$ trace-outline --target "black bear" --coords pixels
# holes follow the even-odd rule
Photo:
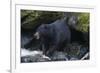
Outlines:
[[[58,50],[63,49],[64,45],[65,45],[70,42],[71,33],[69,27],[67,25],[66,18],[61,19],[57,20],[50,24],[43,24],[38,27],[35,34],[34,33],[34,38],[35,36],[37,40],[38,38],[41,42],[43,53],[47,55],[51,55],[54,51],[60,49]]]

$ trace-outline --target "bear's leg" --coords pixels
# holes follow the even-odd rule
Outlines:
[[[46,55],[46,51],[47,52],[49,48],[48,44],[43,44],[42,47],[43,54]]]
[[[57,45],[55,45],[51,47],[47,50],[46,55],[48,56],[52,56],[53,53],[57,50],[58,50],[59,46]]]

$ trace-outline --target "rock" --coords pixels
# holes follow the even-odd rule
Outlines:
[[[64,51],[65,51],[69,54],[75,55],[79,54],[81,45],[80,45],[77,43],[70,43],[72,44],[67,44],[67,45]]]
[[[87,52],[81,59],[81,60],[85,60],[89,59],[89,53]]]
[[[79,60],[78,57],[72,57],[71,56],[70,61],[75,60]]]
[[[51,58],[52,61],[67,61],[68,59],[66,56],[67,54],[63,52],[55,51]]]
[[[78,56],[80,60],[86,53],[89,53],[89,48],[87,47],[81,47],[80,50],[80,52]],[[89,59],[89,55],[88,58],[86,59]]]

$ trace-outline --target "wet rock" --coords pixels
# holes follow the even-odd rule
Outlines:
[[[42,55],[37,54],[39,55],[31,56],[31,55],[29,56],[25,56],[21,57],[21,62],[23,63],[36,62],[42,62],[49,61],[51,60],[47,57]]]
[[[80,50],[80,52],[78,56],[80,60],[86,53],[88,53],[89,52],[89,48],[87,47],[81,47]],[[89,59],[89,56],[86,58]]]
[[[74,56],[75,57],[70,57],[70,61],[77,60],[79,60],[77,56],[76,57]]]
[[[81,60],[85,60],[89,59],[89,53],[87,52],[81,59]]]
[[[51,58],[53,62],[54,61],[67,61],[69,59],[66,57],[67,53],[56,51],[55,51]]]
[[[75,55],[79,54],[81,45],[80,45],[77,43],[73,43],[71,44],[67,44],[67,45],[64,51],[65,51],[69,54]]]

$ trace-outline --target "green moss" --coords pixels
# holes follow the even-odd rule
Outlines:
[[[80,13],[78,16],[78,28],[80,31],[87,32],[89,29],[89,24],[90,22],[89,21],[90,17],[89,19],[90,15],[89,13]]]

